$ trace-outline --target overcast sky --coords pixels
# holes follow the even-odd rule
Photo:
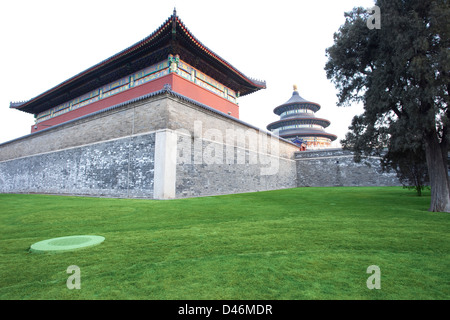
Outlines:
[[[331,125],[325,130],[338,136],[338,140],[344,138],[354,115],[362,112],[362,106],[337,107],[336,88],[326,77],[324,67],[326,62],[325,49],[333,45],[333,35],[344,22],[344,13],[358,6],[369,8],[374,5],[374,0],[317,0],[313,1],[291,0],[228,0],[223,2],[207,0],[129,0],[125,1],[107,0],[24,0],[2,2],[0,16],[1,49],[0,70],[0,143],[29,134],[34,121],[33,115],[9,108],[10,102],[28,100],[36,96],[150,35],[170,16],[176,6],[178,16],[199,41],[249,77],[266,81],[267,89],[239,98],[240,119],[265,130],[268,124],[279,119],[273,112],[274,108],[288,100],[292,94],[295,83],[302,98],[321,104],[322,108],[316,115],[331,121]]]

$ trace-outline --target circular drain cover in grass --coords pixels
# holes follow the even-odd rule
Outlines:
[[[89,235],[79,235],[75,236],[71,236],[55,238],[42,241],[35,243],[30,247],[30,251],[35,253],[52,252],[60,252],[71,251],[80,249],[92,246],[99,244],[105,240],[105,238],[101,236]]]

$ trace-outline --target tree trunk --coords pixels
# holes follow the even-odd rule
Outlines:
[[[440,147],[436,132],[431,133],[426,135],[425,140],[426,157],[429,174],[431,193],[431,203],[429,211],[436,212],[450,212],[450,188],[448,175],[447,162],[443,159],[447,159],[447,155],[442,153],[447,151]]]

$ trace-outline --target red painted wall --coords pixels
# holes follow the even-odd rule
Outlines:
[[[232,116],[239,119],[239,106],[236,104],[224,98],[219,96],[212,92],[182,77],[176,74],[173,74],[172,90],[196,101],[211,107],[224,113]]]
[[[189,98],[237,118],[239,118],[239,109],[238,105],[233,103],[190,81],[176,74],[172,73],[170,74],[133,88],[90,104],[80,108],[39,123],[31,127],[31,132],[35,132],[59,124],[87,115],[92,113],[133,99],[163,89],[165,84],[171,84],[172,90]]]

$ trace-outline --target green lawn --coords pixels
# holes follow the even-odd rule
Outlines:
[[[222,196],[164,201],[0,194],[0,299],[289,299],[450,299],[450,241],[449,237],[450,215],[446,213],[431,213],[427,211],[430,199],[429,191],[422,198],[400,187],[366,188],[302,188]],[[30,244],[46,239],[81,234],[101,235],[107,238],[101,245],[81,250],[55,254],[29,253]],[[66,284],[69,275],[66,271],[69,265],[77,265],[81,271],[81,289],[68,290]],[[370,275],[366,272],[369,265],[378,265],[381,271],[381,289],[368,290],[366,281]]]

